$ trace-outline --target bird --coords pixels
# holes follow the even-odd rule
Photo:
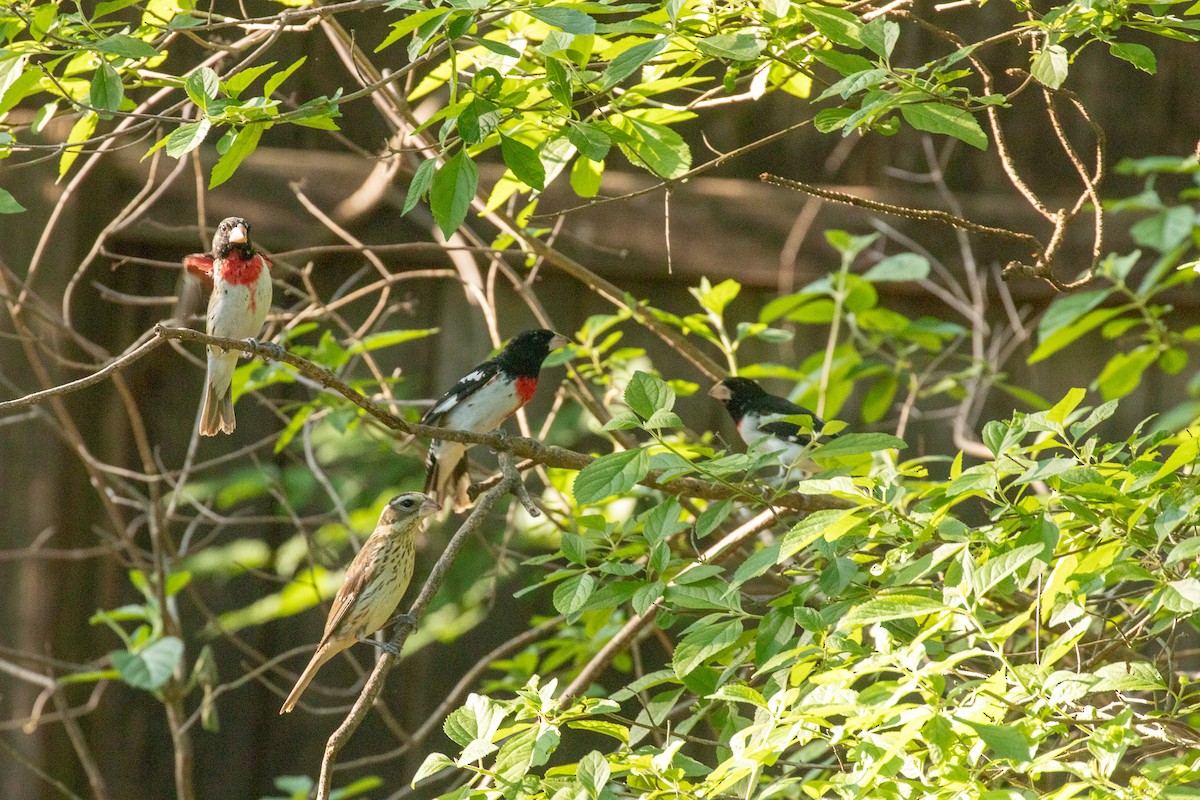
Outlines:
[[[549,353],[570,343],[569,337],[546,329],[533,329],[517,334],[494,358],[484,361],[462,378],[431,407],[421,419],[421,424],[486,434],[496,429],[501,422],[528,402],[535,395],[542,365]],[[471,504],[467,492],[470,483],[465,454],[470,445],[434,439],[429,448],[425,489],[441,506],[451,496],[456,513],[465,510]]]
[[[272,297],[270,262],[255,251],[251,242],[249,224],[241,217],[229,217],[218,225],[213,241],[211,254],[199,254],[186,257],[184,263],[189,273],[205,282],[211,280],[212,290],[207,313],[207,331],[209,335],[237,339],[250,339],[259,333],[270,309]],[[240,352],[209,346],[206,379],[198,433],[204,436],[233,432],[236,426],[231,388],[233,375]]]
[[[816,472],[820,467],[804,457],[825,424],[815,413],[784,398],[770,394],[753,380],[731,376],[714,385],[708,394],[724,403],[737,428],[739,435],[748,447],[758,446],[770,453],[775,453],[783,468],[795,468],[804,473]],[[783,418],[802,415],[812,417],[811,430],[804,430],[796,423]]]
[[[432,499],[420,492],[406,492],[393,497],[386,505],[373,532],[352,560],[330,608],[322,637],[314,654],[281,707],[280,714],[289,713],[320,668],[334,656],[362,640],[395,655],[399,654],[393,645],[376,642],[367,638],[385,625],[392,616],[408,588],[414,569],[416,536],[423,520],[441,509]]]

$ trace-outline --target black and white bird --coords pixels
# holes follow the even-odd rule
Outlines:
[[[825,424],[815,413],[784,398],[770,394],[754,381],[746,378],[732,377],[720,381],[709,391],[709,395],[723,402],[735,423],[739,434],[748,447],[758,447],[775,454],[784,468],[794,468],[805,473],[819,472],[820,467],[804,456],[813,444],[814,431],[819,433]],[[812,419],[811,429],[805,429],[785,417],[808,416]]]
[[[457,382],[422,418],[422,424],[478,433],[490,433],[532,398],[537,390],[541,367],[549,353],[570,343],[567,337],[547,329],[536,329],[519,333],[493,358],[483,362]],[[453,499],[455,511],[461,511],[470,506],[466,452],[470,445],[434,439],[429,449],[425,490],[442,506],[448,496]]]

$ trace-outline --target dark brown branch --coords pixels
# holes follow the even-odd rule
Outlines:
[[[763,182],[798,191],[826,200],[919,221],[931,221],[940,222],[965,231],[1020,241],[1031,247],[1031,255],[1037,259],[1044,248],[1040,240],[1029,234],[979,224],[941,210],[909,208],[867,199],[769,174],[764,172],[759,178]]]
[[[293,367],[301,374],[340,394],[387,428],[417,437],[485,446],[535,463],[563,469],[581,470],[594,460],[592,456],[556,446],[543,444],[536,440],[494,432],[482,434],[409,422],[373,402],[333,373],[308,360],[285,351],[281,354],[270,345],[252,344],[248,341],[216,337],[191,329],[169,327],[161,324],[155,327],[155,334],[161,338],[196,342],[254,354],[267,359],[278,359]],[[708,482],[700,479],[680,477],[662,483],[651,476],[640,482],[642,486],[673,495],[718,500],[753,494],[766,503],[767,495]],[[831,496],[790,494],[779,498],[769,498],[773,505],[800,511],[849,507],[845,502]]]

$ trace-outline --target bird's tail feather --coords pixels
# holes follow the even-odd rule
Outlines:
[[[238,352],[228,352],[210,346],[208,355],[204,399],[200,416],[199,433],[205,436],[213,436],[219,433],[233,433],[236,424],[233,407],[232,388],[232,381],[238,358]]]
[[[199,428],[200,435],[207,436],[213,436],[219,433],[232,433],[236,427],[231,386],[227,386],[223,394],[218,396],[215,387],[210,383],[206,382],[204,402],[201,413]]]
[[[292,711],[301,695],[305,690],[319,669],[339,651],[330,648],[323,644],[316,651],[284,702],[280,710],[281,715]]]
[[[471,503],[468,491],[470,484],[468,469],[468,460],[464,454],[451,461],[439,459],[431,449],[427,461],[427,474],[424,491],[432,496],[439,506],[443,506],[447,497],[452,499],[454,512],[461,512],[470,507]]]

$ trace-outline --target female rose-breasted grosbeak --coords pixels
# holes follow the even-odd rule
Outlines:
[[[254,251],[250,238],[248,222],[238,217],[230,217],[220,223],[214,236],[211,255],[194,255],[183,259],[188,271],[202,280],[211,277],[212,290],[207,313],[207,331],[210,335],[238,339],[255,337],[262,328],[271,306],[272,290],[269,262]],[[213,436],[220,432],[231,433],[236,426],[231,388],[232,378],[240,353],[210,346],[207,359],[207,373],[199,429],[200,435]]]
[[[794,422],[788,421],[784,417],[806,415],[812,418],[812,431],[819,432],[825,423],[811,411],[784,398],[767,393],[759,384],[749,379],[734,377],[719,381],[709,392],[710,396],[723,401],[735,423],[739,434],[748,447],[757,445],[768,452],[775,453],[784,468],[794,467],[805,474],[820,471],[816,464],[802,457],[812,444],[814,435]]]
[[[482,363],[456,383],[422,418],[422,424],[486,434],[497,428],[501,422],[528,402],[535,394],[542,364],[551,351],[570,343],[567,337],[546,329],[535,329],[518,334],[493,358]],[[453,498],[455,512],[469,507],[466,451],[470,445],[454,442],[434,440],[429,449],[425,489],[441,506],[448,495]]]
[[[280,714],[289,713],[318,670],[334,656],[360,641],[383,646],[367,638],[386,624],[403,598],[412,577],[415,561],[415,539],[422,520],[441,509],[434,501],[421,493],[408,491],[391,499],[382,513],[375,529],[351,562],[329,611],[323,635],[317,649],[281,708]],[[392,645],[382,647],[391,653]]]

